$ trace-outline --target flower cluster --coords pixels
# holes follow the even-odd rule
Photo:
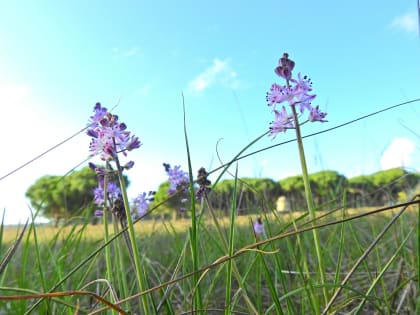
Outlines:
[[[128,151],[139,148],[142,144],[136,136],[130,134],[125,124],[118,121],[118,116],[108,112],[106,108],[102,107],[100,103],[96,103],[94,110],[94,115],[91,116],[89,122],[89,127],[86,133],[93,138],[90,144],[90,151],[92,156],[99,154],[101,159],[105,161],[115,160],[117,153],[122,152],[124,155]]]
[[[169,184],[170,184],[168,192],[171,195],[180,190],[187,190],[189,181],[189,177],[188,173],[183,171],[179,165],[172,168],[171,168],[170,164],[164,163],[163,164],[163,165],[167,174],[169,178]]]
[[[275,73],[286,80],[286,85],[281,85],[274,83],[267,94],[266,98],[268,106],[271,106],[275,115],[275,120],[271,123],[269,135],[275,137],[279,132],[284,132],[288,129],[295,128],[295,124],[298,123],[291,114],[288,114],[285,106],[282,106],[281,110],[276,109],[276,105],[286,102],[291,106],[299,106],[300,114],[303,114],[306,109],[309,113],[307,121],[314,122],[314,121],[325,122],[326,113],[319,111],[319,106],[312,107],[311,102],[315,99],[316,95],[311,93],[312,89],[312,81],[306,76],[302,77],[301,73],[298,73],[297,78],[293,78],[292,70],[294,70],[295,62],[289,59],[286,52],[279,61],[279,65],[275,69]]]
[[[133,206],[132,210],[133,216],[134,219],[139,218],[145,215],[147,212],[149,205],[154,199],[155,191],[149,191],[148,193],[144,192],[138,195],[133,201]]]
[[[197,181],[196,181],[199,186],[198,190],[196,192],[196,198],[199,200],[206,196],[211,190],[211,182],[208,178],[209,173],[206,171],[204,167],[201,167],[198,171]]]
[[[140,147],[141,143],[138,138],[129,132],[125,123],[119,122],[118,116],[112,114],[104,107],[102,107],[100,103],[96,103],[94,107],[94,113],[89,119],[87,133],[92,139],[89,148],[91,156],[99,155],[102,160],[107,162],[107,168],[97,166],[91,162],[88,166],[98,174],[98,186],[93,190],[95,204],[99,205],[103,205],[105,209],[111,210],[118,219],[123,223],[126,218],[124,203],[123,202],[121,189],[115,180],[117,172],[122,172],[131,168],[134,166],[134,162],[130,161],[121,166],[117,156],[120,152],[126,156],[127,152]],[[147,209],[146,204],[153,199],[151,191],[148,195],[140,195],[134,201],[135,210],[134,215],[144,214]],[[104,210],[96,210],[94,215],[99,216],[104,215]],[[110,161],[114,161],[118,169],[115,171],[111,165]]]
[[[121,196],[121,191],[118,185],[112,180],[113,172],[112,170],[107,170],[94,164],[90,162],[89,167],[97,173],[98,177],[98,186],[93,189],[94,203],[98,205],[101,205],[108,201],[112,204]],[[95,210],[95,216],[103,216],[103,210]],[[105,194],[104,188],[105,186],[105,177],[107,174],[106,197]]]

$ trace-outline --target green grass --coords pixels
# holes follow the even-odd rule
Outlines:
[[[317,262],[311,231],[294,233],[295,225],[299,230],[311,227],[307,217],[299,220],[301,213],[285,214],[268,214],[264,220],[268,239],[255,238],[248,217],[218,218],[223,235],[233,240],[232,244],[225,248],[219,238],[213,218],[207,213],[198,227],[197,249],[199,265],[198,282],[201,292],[201,313],[215,314],[224,312],[229,300],[228,313],[241,312],[248,315],[253,308],[260,314],[310,314],[314,312],[310,284],[319,303],[323,308],[323,290],[318,282],[308,283],[308,275],[304,269],[305,260],[309,272],[317,273]],[[134,270],[126,249],[121,251],[124,255],[119,260],[115,247],[110,246],[112,265],[113,283],[107,281],[102,225],[77,225],[60,228],[30,225],[16,251],[0,276],[0,297],[45,293],[54,288],[53,292],[65,292],[68,296],[0,301],[0,314],[24,314],[37,302],[42,301],[32,310],[33,314],[87,314],[106,307],[101,313],[111,313],[110,308],[88,295],[81,295],[75,290],[92,292],[113,303],[126,299],[119,307],[141,314]],[[331,306],[331,311],[352,312],[360,305],[361,313],[393,314],[397,309],[415,314],[417,298],[417,235],[412,232],[417,230],[416,208],[412,207],[399,217],[354,271]],[[192,310],[192,295],[197,289],[191,273],[193,269],[190,247],[186,245],[190,220],[173,221],[140,221],[135,226],[139,249],[147,276],[148,295],[152,297],[162,314],[179,314]],[[317,228],[320,237],[327,281],[326,288],[331,298],[356,263],[395,214],[395,209],[341,223]],[[5,257],[6,249],[12,246],[19,232],[16,228],[4,227],[2,231],[1,259]],[[343,213],[339,211],[314,222],[318,224],[339,221],[342,215],[347,217],[367,211],[354,209]],[[229,296],[226,290],[226,272],[237,267],[237,277],[229,278]],[[125,245],[117,239],[110,244]],[[231,220],[235,220],[235,225],[230,225]]]

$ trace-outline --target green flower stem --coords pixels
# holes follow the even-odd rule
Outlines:
[[[295,125],[296,135],[298,146],[299,154],[301,165],[305,191],[305,196],[307,201],[308,209],[311,220],[313,220],[316,218],[315,207],[312,196],[309,179],[304,150],[299,124],[298,117],[296,111],[295,105],[291,105]],[[325,303],[326,305],[328,302],[328,291],[326,285],[326,278],[324,265],[321,250],[321,246],[318,231],[317,229],[312,229],[313,235],[318,262],[319,271],[321,279],[321,284],[323,287],[323,292]]]
[[[114,279],[112,269],[112,262],[111,258],[110,247],[106,245],[105,249],[105,253],[106,269],[107,277],[110,282],[110,283],[114,283]],[[105,198],[103,212],[104,237],[105,244],[106,243],[108,243],[109,239],[109,228],[108,219],[107,202],[107,198]],[[104,192],[104,196],[107,196],[108,176],[104,176],[104,186],[103,188]],[[108,161],[107,163],[107,170],[108,168]]]
[[[116,155],[115,159],[117,170],[119,180],[123,199],[124,206],[126,213],[129,236],[134,258],[136,273],[137,280],[139,287],[140,291],[146,291],[146,281],[144,273],[141,266],[141,262],[138,249],[133,222],[131,215],[126,188],[124,180],[122,173],[122,169],[118,158]],[[147,295],[143,295],[141,297],[144,313],[148,314],[149,309],[149,305]]]
[[[122,248],[123,250],[124,246],[125,245],[126,245],[121,238],[119,238],[113,243],[114,249],[114,251],[116,255],[116,260],[119,262],[118,275],[119,284],[120,292],[122,292],[123,296],[128,296],[129,294],[126,273],[126,262],[124,259]],[[113,228],[114,234],[119,234],[120,232],[117,219],[115,215],[113,218]],[[129,304],[128,302],[126,308],[128,308],[128,310],[131,310],[130,302]],[[114,262],[115,264],[115,259]]]

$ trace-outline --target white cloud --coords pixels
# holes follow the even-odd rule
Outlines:
[[[406,167],[410,166],[411,162],[411,157],[415,149],[415,144],[411,140],[404,138],[395,138],[383,153],[380,161],[381,165],[381,169],[384,170],[397,167]]]
[[[415,12],[411,12],[395,17],[394,19],[391,23],[391,27],[398,30],[401,30],[408,33],[417,33],[419,27],[418,22],[418,17]]]
[[[213,60],[212,65],[206,69],[201,73],[197,76],[189,83],[188,90],[196,93],[200,93],[211,86],[216,84],[235,89],[239,87],[239,81],[237,78],[237,74],[232,68],[228,59],[222,60],[217,58]]]
[[[113,53],[115,57],[130,57],[134,56],[138,53],[138,49],[134,47],[129,49],[123,50],[122,50],[119,48],[113,48]]]

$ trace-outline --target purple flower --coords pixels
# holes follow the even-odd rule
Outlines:
[[[295,103],[290,105],[299,105],[300,109],[300,113],[304,113],[303,112],[305,108],[309,110],[312,108],[311,103],[312,100],[315,99],[316,95],[301,94],[297,96],[297,99]]]
[[[286,101],[292,106],[298,104],[300,107],[300,111],[302,114],[306,107],[309,111],[311,107],[311,103],[316,96],[308,93],[312,90],[312,83],[309,78],[305,76],[302,78],[300,73],[298,73],[298,80],[293,79],[289,80],[295,85],[287,86],[282,86],[278,84],[274,83],[270,88],[269,92],[267,92],[266,99],[268,103],[268,106],[273,106],[275,109],[275,105],[282,103]]]
[[[121,191],[118,185],[114,182],[110,181],[109,183],[108,181],[107,190],[108,196],[112,199],[117,199],[121,195]]]
[[[128,142],[126,146],[126,149],[129,151],[134,150],[132,149],[141,148],[139,147],[143,144],[139,141],[138,137],[132,136],[132,137]]]
[[[99,187],[94,188],[93,192],[94,196],[94,202],[99,205],[103,203],[104,201],[104,193],[103,188],[99,186]]]
[[[265,230],[264,229],[264,225],[261,218],[260,217],[254,222],[253,227],[255,234],[260,235],[260,234],[264,234]]]
[[[99,102],[95,104],[94,109],[94,115],[92,116],[90,116],[89,122],[89,126],[94,127],[96,127],[103,118],[107,113],[107,108],[103,107],[101,107],[101,105]]]
[[[207,178],[210,174],[206,171],[204,167],[201,167],[198,171],[198,173],[196,183],[200,186],[197,190],[195,195],[197,200],[201,200],[202,198],[207,196],[207,195],[211,190],[211,181]]]
[[[312,83],[310,79],[305,75],[302,79],[301,74],[299,71],[298,75],[298,79],[297,80],[293,79],[290,80],[295,83],[296,83],[296,89],[298,89],[301,93],[306,94],[311,91],[312,91]]]
[[[94,110],[94,115],[90,117],[90,127],[86,133],[92,138],[89,148],[91,155],[100,155],[100,159],[107,161],[115,159],[117,153],[122,152],[126,156],[126,152],[140,147],[141,143],[137,137],[130,134],[125,123],[120,123],[117,115],[113,115],[104,108],[101,107],[100,103],[96,103]]]
[[[99,182],[99,186],[97,187],[93,190],[94,198],[94,203],[100,205],[101,203],[102,205],[105,200],[104,195],[103,184],[103,180]],[[117,199],[121,193],[121,191],[119,187],[113,182],[108,182],[107,188],[107,192],[108,198],[112,199],[113,200]]]
[[[269,135],[273,137],[274,138],[277,134],[281,132],[285,132],[286,130],[294,127],[293,121],[293,117],[287,113],[285,106],[283,106],[281,111],[275,110],[274,109],[275,116],[275,120],[271,123]]]
[[[287,101],[290,105],[294,105],[296,102],[295,98],[300,92],[293,89],[289,87],[281,86],[275,83],[271,86],[269,93],[268,91],[267,94],[266,99],[268,103],[268,106],[273,106],[275,109],[275,104],[279,104],[285,101]]]
[[[179,189],[183,190],[187,189],[187,185],[189,182],[189,176],[187,172],[182,171],[180,166],[174,166],[174,168],[171,168],[169,164],[164,163],[165,170],[167,173],[169,177],[169,182],[170,184],[168,192],[169,194],[173,194]]]
[[[303,112],[306,107],[309,111],[311,108],[311,102],[315,99],[316,95],[312,94],[312,95],[308,93],[313,90],[312,89],[312,82],[307,76],[301,77],[301,73],[298,73],[298,79],[296,80],[292,79],[291,81],[295,83],[294,89],[295,93],[296,100],[294,104],[290,104],[292,105],[299,104],[300,108],[300,112],[303,113]]]
[[[312,81],[306,76],[302,76],[300,72],[298,73],[297,78],[292,78],[292,71],[294,68],[295,64],[289,57],[287,53],[284,53],[282,58],[279,61],[279,66],[275,68],[275,73],[286,80],[286,85],[283,86],[277,83],[273,83],[266,95],[268,106],[272,106],[275,116],[275,120],[271,123],[270,128],[269,136],[275,137],[280,132],[285,132],[287,129],[294,128],[298,121],[294,121],[294,117],[287,114],[285,107],[283,106],[281,111],[276,110],[276,105],[286,102],[291,106],[299,106],[300,115],[306,110],[310,111],[308,121],[312,122],[316,121],[325,122],[324,118],[327,114],[319,111],[318,106],[314,108],[312,107],[311,102],[316,98],[316,94],[311,94],[312,88]]]
[[[268,103],[268,106],[272,106],[278,103],[281,103],[281,101],[283,97],[283,91],[284,87],[278,84],[274,83],[270,88],[270,91],[268,92],[267,93],[266,99]]]
[[[98,174],[100,176],[106,175],[108,172],[105,168],[101,167],[99,167],[95,164],[91,162],[88,163],[89,168],[90,168],[96,172],[96,174]]]
[[[127,169],[125,170],[131,169],[134,165],[135,164],[134,161],[130,161],[126,163],[123,167],[123,169]]]
[[[103,216],[104,212],[103,210],[95,210],[94,212],[94,216],[99,217]]]
[[[326,117],[327,113],[321,112],[319,110],[319,106],[315,106],[317,107],[311,108],[310,113],[308,120],[312,122],[317,121],[322,122],[326,122],[328,121],[323,119]]]
[[[282,57],[282,58],[279,59],[279,66],[275,68],[275,73],[281,77],[282,77],[287,80],[290,80],[292,76],[292,71],[294,67],[295,64],[293,60],[288,59],[288,54],[286,53],[284,53]]]
[[[149,191],[148,193],[144,192],[138,195],[133,201],[133,206],[134,218],[140,217],[144,216],[147,212],[150,202],[154,200],[155,191]]]

